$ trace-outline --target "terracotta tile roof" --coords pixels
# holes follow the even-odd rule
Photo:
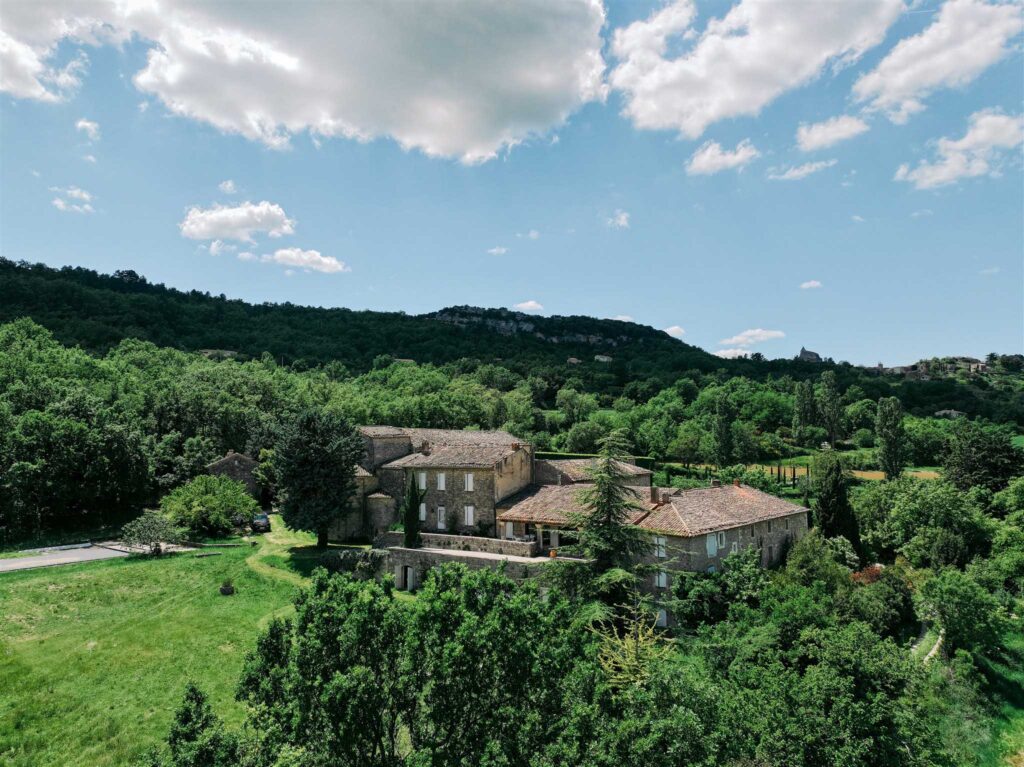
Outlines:
[[[807,509],[748,486],[725,486],[672,491],[663,504],[652,503],[645,488],[636,488],[639,509],[631,518],[631,523],[644,529],[682,537],[691,537],[800,513],[806,513]],[[497,505],[497,520],[571,527],[569,514],[586,512],[579,500],[580,492],[590,485],[582,484],[531,486]]]
[[[361,434],[368,437],[409,437],[414,450],[419,450],[423,444],[451,446],[488,446],[526,444],[524,440],[503,431],[436,429],[371,425],[358,427]]]
[[[690,537],[801,513],[806,513],[807,509],[746,485],[725,485],[717,487],[699,488],[677,491],[668,498],[668,502],[657,507],[638,524],[642,528],[683,537]]]
[[[501,502],[496,507],[498,521],[526,522],[556,526],[571,526],[570,515],[576,513],[585,513],[586,509],[581,505],[579,495],[589,484],[570,484],[566,485],[533,485]],[[635,491],[637,495],[637,509],[631,520],[634,524],[638,522],[649,512],[651,505],[648,499],[649,492],[639,488]]]
[[[370,472],[362,466],[357,464],[355,468],[355,477],[360,478],[369,478],[373,476],[371,472]]]
[[[393,498],[390,494],[380,491],[376,491],[365,496],[369,499],[387,499],[391,500]]]
[[[563,475],[569,482],[587,482],[591,477],[591,471],[596,463],[596,459],[590,458],[582,459],[545,459],[536,461],[536,466],[538,475],[556,472]],[[625,462],[617,462],[622,472],[628,476],[648,476],[654,474],[650,470]],[[546,470],[550,468],[552,472]]]
[[[429,453],[415,452],[384,464],[382,468],[489,468],[517,452],[514,446],[495,445],[446,445],[436,446],[432,444]]]

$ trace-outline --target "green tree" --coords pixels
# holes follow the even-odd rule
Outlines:
[[[879,445],[878,456],[880,465],[888,480],[899,478],[906,463],[906,435],[903,425],[903,416],[902,407],[897,397],[881,398],[878,403],[875,431]]]
[[[727,396],[723,392],[716,401],[712,425],[712,430],[714,461],[717,466],[721,467],[729,465],[733,462],[733,434],[732,427],[734,416],[734,412]]]
[[[138,546],[146,548],[151,555],[161,555],[163,544],[178,543],[184,540],[184,531],[161,513],[154,511],[145,511],[140,517],[126,524],[122,529],[120,538],[122,542],[129,546]]]
[[[193,683],[189,681],[180,705],[175,714],[168,739],[170,758],[165,767],[233,767],[238,764],[238,740],[225,730],[221,721],[213,712],[204,693]]]
[[[403,504],[404,547],[409,548],[420,548],[421,544],[419,507],[426,493],[418,489],[414,475],[410,480]]]
[[[808,379],[797,384],[795,388],[795,402],[793,422],[793,430],[799,444],[806,444],[807,430],[817,423],[817,414],[813,383]]]
[[[628,443],[622,430],[615,430],[602,439],[599,455],[592,470],[591,484],[578,495],[585,511],[577,521],[580,543],[587,556],[593,559],[595,571],[601,575],[614,568],[627,569],[648,549],[648,541],[639,529],[629,524],[630,518],[640,507],[636,490],[629,485],[623,466],[628,459]]]
[[[1013,430],[1006,427],[987,425],[960,418],[953,431],[943,466],[945,477],[962,491],[975,487],[984,487],[995,493],[1004,488],[1012,477],[1022,473],[1024,453],[1012,444]]]
[[[317,536],[317,547],[326,548],[328,541],[328,531],[332,523],[353,512],[352,500],[356,492],[355,468],[364,455],[364,445],[360,434],[344,419],[330,412],[311,409],[302,412],[286,427],[275,455],[279,489],[284,497],[280,512],[289,528],[314,532]]]
[[[825,537],[842,536],[852,543],[856,550],[860,551],[860,540],[857,521],[849,502],[847,490],[847,477],[838,454],[832,450],[821,451],[815,459],[813,465],[813,478],[816,494],[815,513],[816,523]]]
[[[834,446],[841,435],[843,415],[843,408],[835,373],[830,370],[824,372],[821,376],[817,405],[822,424],[828,433],[829,443]]]
[[[924,614],[936,621],[945,632],[944,648],[947,655],[957,648],[982,653],[989,652],[998,642],[1004,627],[1004,621],[997,600],[967,574],[954,568],[945,568],[921,587],[919,600]]]
[[[176,524],[187,529],[192,535],[224,535],[235,528],[249,525],[260,508],[242,483],[222,475],[201,475],[174,490],[161,500],[161,511]]]

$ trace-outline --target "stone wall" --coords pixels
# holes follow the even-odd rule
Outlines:
[[[491,536],[495,534],[495,471],[487,469],[408,469],[404,470],[384,469],[380,471],[382,490],[396,497],[397,508],[402,510],[410,479],[422,471],[426,473],[426,490],[422,496],[427,508],[427,519],[421,522],[421,529],[426,532],[453,531]],[[474,525],[465,524],[465,505],[474,505]],[[474,477],[474,489],[466,492],[464,476],[470,470]],[[438,507],[445,508],[445,528],[440,528],[438,522]],[[445,490],[438,490],[438,476],[441,472],[445,474]]]
[[[378,467],[386,463],[409,454],[412,450],[411,441],[408,436],[398,435],[379,437],[368,437],[364,435],[364,445],[366,453],[364,461],[365,467],[372,472]]]
[[[537,552],[536,544],[532,542],[515,541],[472,536],[449,535],[433,533],[421,533],[422,546],[426,548],[483,552],[492,554],[527,557],[534,557]],[[373,544],[376,548],[402,547],[404,541],[404,534],[400,532],[386,532],[377,536]]]
[[[440,553],[430,550],[393,547],[388,549],[388,564],[382,569],[395,575],[396,586],[401,589],[414,589],[423,582],[426,572],[432,568],[443,564],[455,562],[463,564],[470,570],[485,569],[502,569],[505,575],[514,580],[521,581],[536,575],[548,560],[539,557],[535,563],[512,562],[507,560],[474,557],[453,552]]]

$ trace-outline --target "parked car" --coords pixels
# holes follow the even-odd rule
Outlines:
[[[254,515],[251,525],[252,531],[263,533],[270,532],[271,528],[271,525],[269,517],[266,513],[261,512]]]

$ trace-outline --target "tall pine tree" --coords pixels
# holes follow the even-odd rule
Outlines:
[[[907,451],[906,435],[903,423],[903,413],[900,401],[894,397],[879,399],[875,427],[878,444],[879,463],[888,481],[899,477],[906,463]]]

